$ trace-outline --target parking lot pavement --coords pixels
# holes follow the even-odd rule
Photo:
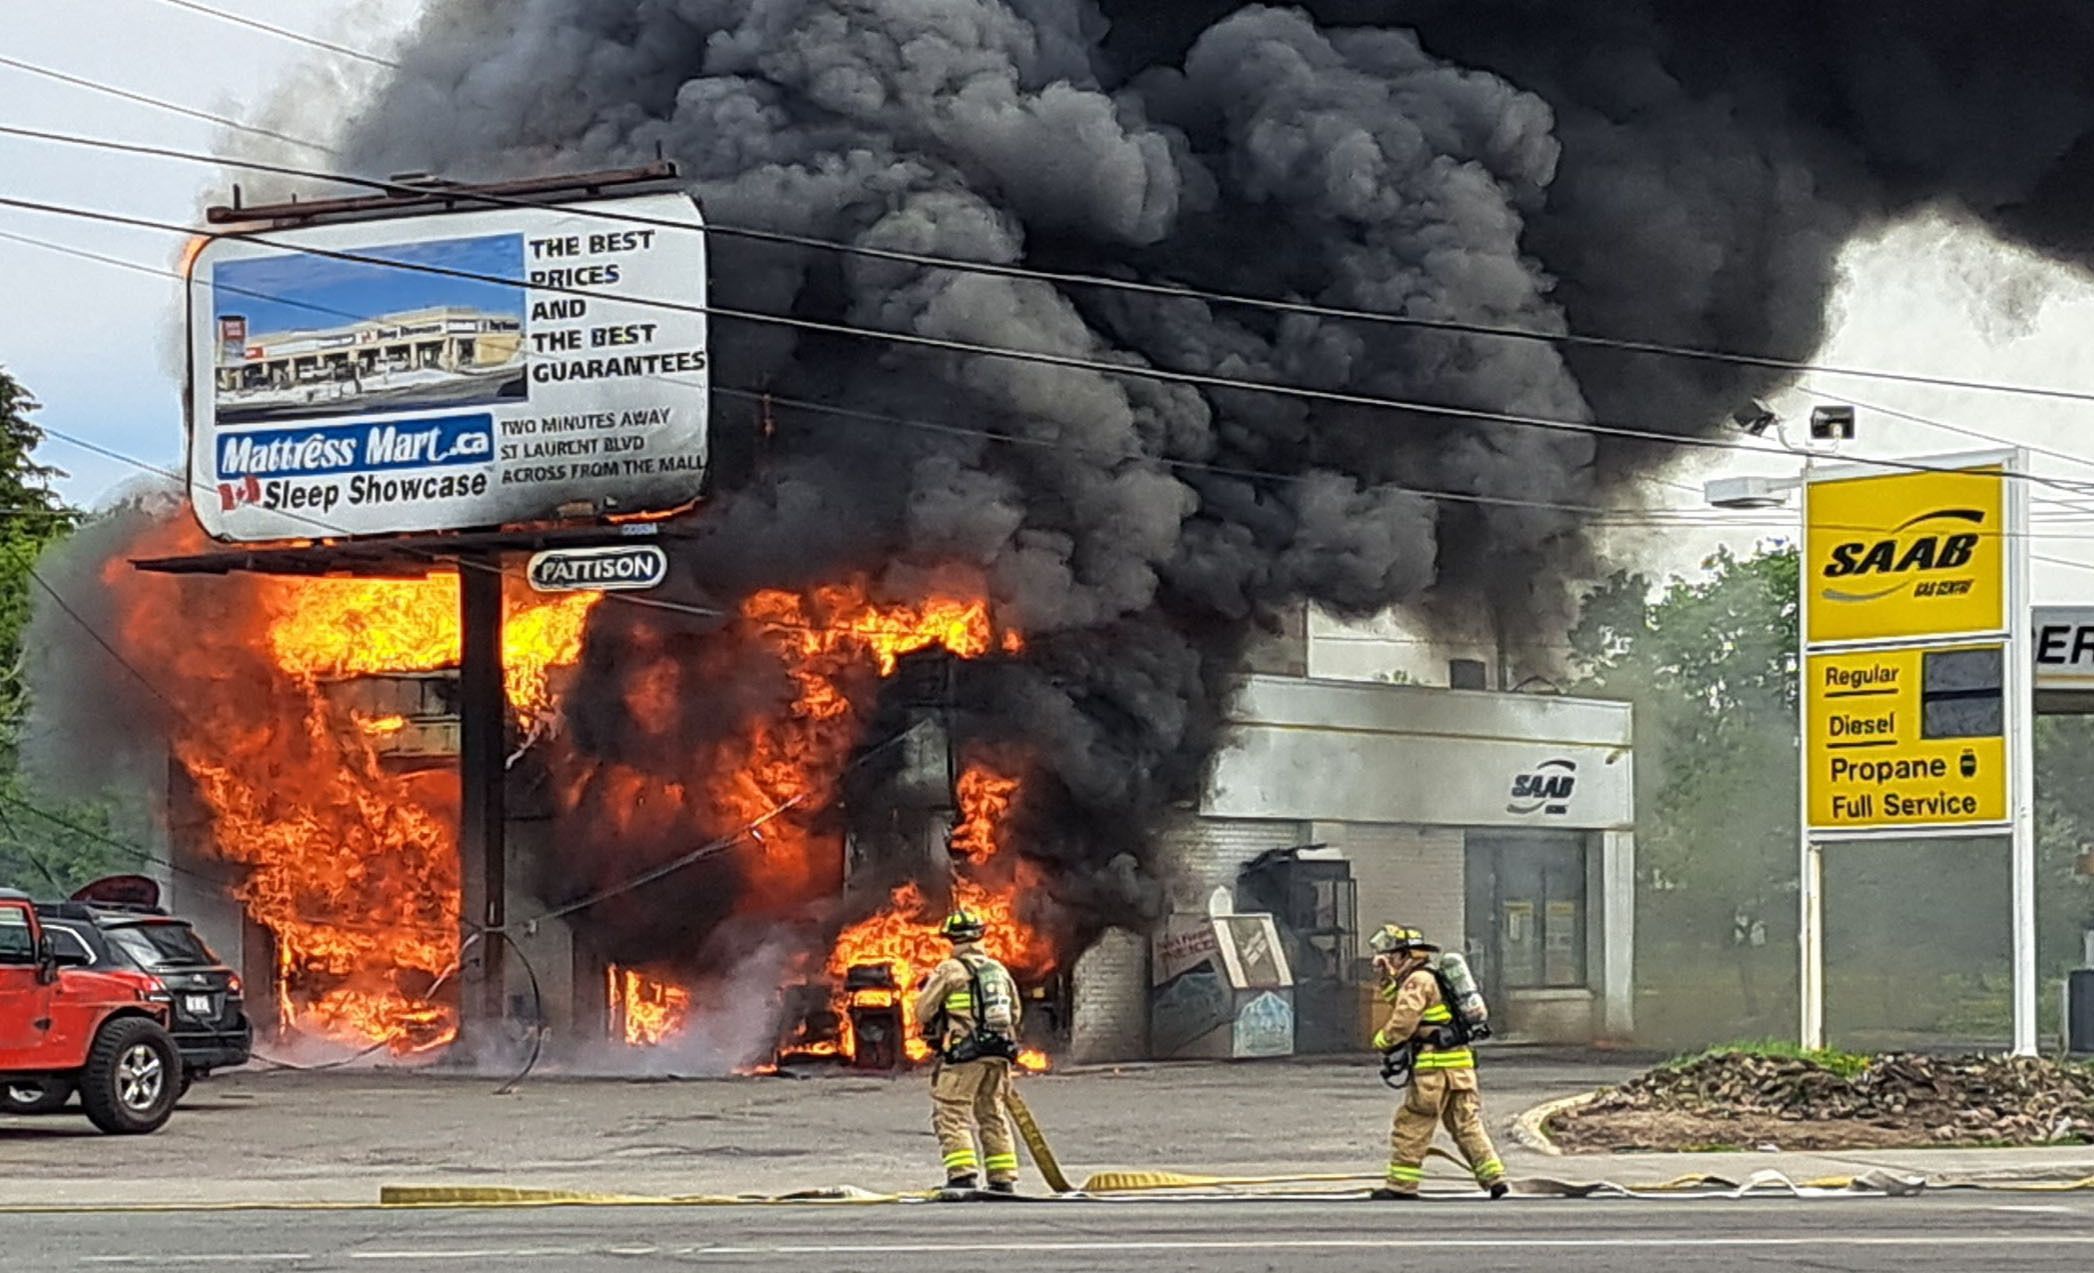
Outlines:
[[[275,1072],[225,1074],[197,1087],[162,1132],[142,1138],[100,1139],[76,1112],[36,1119],[0,1119],[0,1173],[14,1202],[118,1201],[371,1200],[380,1184],[511,1182],[545,1187],[654,1193],[775,1191],[841,1183],[882,1190],[925,1187],[938,1173],[923,1076],[872,1077],[825,1071],[809,1077],[666,1081],[534,1077],[512,1096],[494,1095],[499,1080],[422,1071]],[[1368,1060],[1144,1065],[1024,1077],[1021,1089],[1071,1176],[1106,1167],[1152,1167],[1225,1174],[1379,1170],[1392,1100]],[[1490,1059],[1484,1074],[1491,1115],[1501,1126],[1529,1105],[1622,1077],[1633,1065],[1579,1054],[1506,1053]],[[1507,1139],[1506,1157],[1517,1169],[1524,1156]]]

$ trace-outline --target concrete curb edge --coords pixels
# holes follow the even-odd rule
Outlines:
[[[1544,1123],[1558,1114],[1587,1105],[1599,1097],[1601,1088],[1535,1105],[1516,1117],[1512,1125],[1512,1133],[1515,1140],[1526,1148],[1554,1157],[1565,1156],[1565,1152],[1546,1132]]]

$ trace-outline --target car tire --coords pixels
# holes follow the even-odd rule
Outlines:
[[[44,1115],[58,1112],[66,1105],[73,1091],[72,1084],[62,1079],[12,1081],[0,1084],[0,1113],[19,1115]]]
[[[96,1036],[80,1081],[81,1100],[90,1121],[105,1134],[142,1134],[156,1131],[169,1119],[178,1098],[182,1069],[178,1050],[165,1028],[146,1018],[128,1017],[108,1022]]]

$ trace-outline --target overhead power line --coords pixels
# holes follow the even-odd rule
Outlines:
[[[264,127],[248,124],[239,120],[123,89],[0,54],[0,64],[36,76],[227,128],[234,131],[281,141],[318,153],[332,155],[338,152],[329,146]]]
[[[939,269],[1039,282],[1370,324],[1729,364],[1796,373],[1811,373],[1927,386],[2094,403],[2094,390],[2078,390],[1820,363],[1724,349],[1391,313],[1170,284],[873,246],[817,236],[709,221],[702,226],[618,210],[557,205],[525,197],[461,190],[458,199],[499,207],[542,208],[552,206],[589,218],[690,233],[739,238]],[[428,187],[262,161],[12,126],[0,126],[0,134],[357,186],[389,194],[429,194]]]
[[[382,67],[398,68],[398,62],[357,48],[306,34],[190,0],[160,0],[160,2],[229,23],[252,29],[304,45],[324,50]]]
[[[1261,482],[1298,483],[1320,480],[1326,475],[1310,472],[1289,472],[1223,464],[1084,445],[1060,438],[1043,438],[983,428],[932,421],[769,392],[714,385],[710,391],[717,396],[828,416],[840,420],[883,425],[936,434],[974,438],[1023,447],[1078,453],[1127,463],[1148,463],[1172,469]],[[1640,524],[1715,528],[1792,525],[1793,518],[1729,516],[1706,507],[1684,508],[1593,505],[1435,489],[1376,481],[1375,488],[1439,502],[1553,511],[1590,517],[1603,524],[1624,527]],[[149,275],[178,280],[183,276],[177,271],[0,230],[0,237]],[[206,486],[169,470],[60,432],[52,433],[59,439],[200,490]],[[349,530],[292,510],[283,510],[327,537],[349,535]],[[650,599],[613,594],[621,599],[645,605]],[[259,299],[283,301],[281,297],[252,292]],[[367,317],[346,311],[332,311],[345,318]],[[680,382],[664,380],[675,388],[692,388]],[[707,608],[701,612],[710,617],[722,614]]]
[[[1674,447],[1795,457],[1789,449],[1709,437],[1412,400],[1240,378],[1036,350],[1024,350],[906,332],[858,327],[839,322],[610,292],[595,288],[537,283],[523,279],[293,243],[256,233],[239,236],[242,240],[322,258],[410,271],[537,292],[581,297],[637,308],[705,315],[712,318],[774,326],[877,343],[1085,371],[1109,377],[1123,377],[1300,399],[1337,405],[1442,417],[1465,422],[1636,440]],[[0,205],[83,220],[124,225],[193,237],[192,228],[159,220],[41,201],[0,196]],[[1939,466],[1906,460],[1854,457],[1852,463],[1903,471],[1950,471]],[[2033,474],[2015,474],[2017,478],[2083,494],[2094,487]]]

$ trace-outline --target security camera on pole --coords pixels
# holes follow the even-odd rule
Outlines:
[[[1823,854],[1841,842],[2001,836],[2010,842],[2012,867],[2013,1049],[2024,1056],[2036,1052],[2035,873],[2027,538],[2026,458],[2018,448],[1891,462],[1818,463],[1819,457],[1855,436],[1853,408],[1821,407],[1812,414],[1809,445],[1783,444],[1806,458],[1800,481],[1743,477],[1709,484],[1710,502],[1726,507],[1765,507],[1783,502],[1788,490],[1801,489],[1803,528],[1799,606],[1802,733],[1800,839],[1800,1043],[1824,1047]],[[1781,423],[1760,405],[1736,415],[1739,427],[1758,436]]]

